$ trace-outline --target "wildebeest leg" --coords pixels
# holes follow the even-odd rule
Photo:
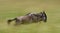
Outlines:
[[[33,22],[32,19],[28,22],[31,23]]]
[[[15,26],[16,25],[20,25],[21,23],[21,21],[17,19],[16,22]]]

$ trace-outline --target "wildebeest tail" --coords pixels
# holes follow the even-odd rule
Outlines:
[[[13,18],[15,19],[9,19],[7,22],[9,25],[10,23],[11,22],[17,19],[18,18]]]

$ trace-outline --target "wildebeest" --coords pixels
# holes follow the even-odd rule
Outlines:
[[[27,22],[28,23],[37,22],[42,21],[46,22],[47,20],[47,16],[44,10],[43,12],[37,13],[29,13],[24,16],[17,17],[13,19],[9,19],[7,23],[10,24],[10,22],[14,21],[15,19],[16,24],[14,25],[17,25],[22,24]]]

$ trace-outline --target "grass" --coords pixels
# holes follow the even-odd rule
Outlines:
[[[0,33],[60,33],[60,14],[59,16],[60,12],[60,0],[0,0]],[[23,24],[18,26],[14,26],[13,24],[15,23],[13,21],[9,27],[7,24],[7,20],[11,18],[13,18],[24,15],[30,12],[42,12],[40,11],[45,10],[47,14],[48,18],[48,19],[47,23],[42,22],[40,23],[24,24],[23,26]]]

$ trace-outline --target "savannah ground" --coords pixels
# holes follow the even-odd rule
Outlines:
[[[60,0],[0,0],[0,33],[60,33]],[[7,24],[7,20],[11,18],[13,18],[24,15],[30,12],[42,12],[40,11],[45,10],[48,17],[47,22],[47,23],[42,22],[40,23],[35,23],[27,24],[23,24],[19,26],[14,26],[14,20],[9,27]]]

